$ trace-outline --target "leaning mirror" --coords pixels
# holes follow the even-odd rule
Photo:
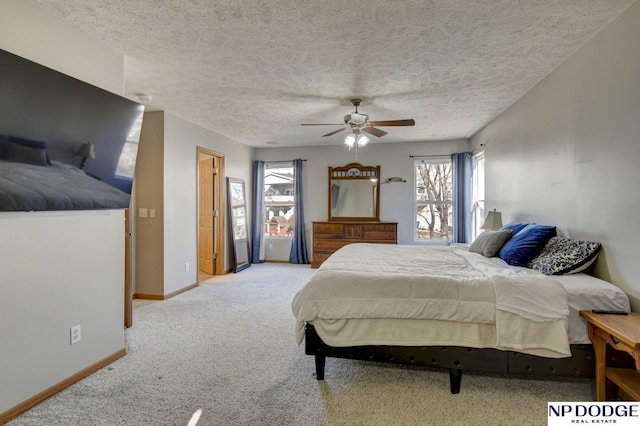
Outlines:
[[[358,163],[351,163],[341,167],[329,167],[329,220],[336,220],[379,221],[379,186],[380,166],[364,166]]]
[[[233,268],[234,272],[238,272],[250,266],[250,252],[246,202],[244,180],[235,178],[227,177],[227,202],[228,208],[230,236],[232,243],[232,254]]]

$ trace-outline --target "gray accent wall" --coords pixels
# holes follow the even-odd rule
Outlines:
[[[82,159],[76,153],[88,140],[94,145],[95,157],[87,160],[84,171],[105,183],[130,194],[132,185],[132,177],[117,176],[117,169],[125,144],[129,142],[138,143],[134,138],[136,121],[145,107],[123,97],[41,65],[15,54],[0,49],[0,134],[46,142],[47,154],[51,161],[65,163],[79,168]],[[68,209],[74,209],[70,203],[63,206]],[[68,184],[71,188],[76,183],[70,180]],[[130,165],[135,168],[135,157]]]

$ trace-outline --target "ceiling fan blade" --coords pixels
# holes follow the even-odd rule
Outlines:
[[[412,119],[405,119],[403,120],[397,120],[375,121],[370,121],[370,125],[373,126],[414,126],[416,122]]]
[[[337,130],[326,134],[322,136],[324,137],[333,135],[340,132],[344,131],[346,128],[343,127],[343,128]]]
[[[362,128],[361,131],[368,133],[375,136],[380,137],[385,135],[388,134],[388,133],[380,129],[378,129],[374,127],[364,127],[366,128]]]
[[[339,124],[333,123],[306,123],[304,124],[300,124],[303,126],[320,126],[324,125],[337,126],[344,126],[345,123],[337,123]]]

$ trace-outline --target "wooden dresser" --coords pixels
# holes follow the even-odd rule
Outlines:
[[[311,268],[318,268],[329,256],[340,248],[348,244],[357,242],[395,244],[397,243],[397,223],[388,222],[354,221],[330,221],[326,222],[313,222],[313,231],[312,235],[313,241],[313,256],[311,264]]]

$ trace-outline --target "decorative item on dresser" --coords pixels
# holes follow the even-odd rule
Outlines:
[[[361,243],[372,243],[397,244],[397,223],[389,222],[381,222],[329,221],[327,222],[313,222],[313,256],[311,264],[311,268],[318,268],[329,256],[340,248],[348,244],[360,242]]]

